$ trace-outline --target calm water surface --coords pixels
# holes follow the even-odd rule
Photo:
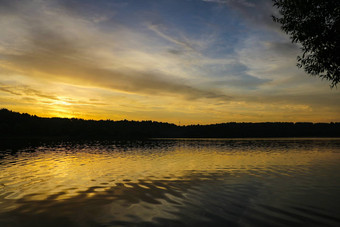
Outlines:
[[[176,139],[141,141],[110,141],[23,143],[16,140],[0,146],[0,226],[174,226],[315,226],[340,226],[340,139]]]

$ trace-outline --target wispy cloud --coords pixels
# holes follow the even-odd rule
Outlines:
[[[153,31],[158,35],[163,38],[171,42],[180,46],[181,47],[187,49],[185,50],[195,51],[194,45],[191,43],[187,41],[182,41],[180,40],[170,36],[171,35],[166,35],[165,33],[161,31],[160,27],[162,27],[158,24],[150,24],[148,27],[149,29]]]
[[[3,84],[0,83],[0,91],[6,92],[14,95],[23,96],[34,96],[39,98],[43,98],[53,100],[60,100],[54,95],[50,94],[46,94],[30,87],[26,85],[23,85],[11,86]]]
[[[22,45],[22,49],[14,54],[8,53],[2,53],[2,67],[17,73],[27,73],[31,76],[36,77],[48,77],[55,80],[78,84],[83,84],[118,90],[126,92],[157,95],[179,95],[189,99],[204,98],[218,98],[229,99],[229,96],[219,92],[206,90],[194,87],[182,81],[176,82],[176,75],[160,70],[154,70],[154,67],[148,68],[148,65],[133,65],[125,61],[125,66],[117,65],[115,61],[122,61],[121,56],[118,56],[113,53],[106,55],[108,61],[112,61],[109,68],[101,63],[102,59],[98,58],[103,52],[107,53],[106,48],[113,48],[112,51],[119,50],[114,41],[118,41],[119,44],[125,41],[114,38],[116,33],[112,34],[104,30],[99,30],[93,27],[93,23],[79,19],[64,14],[60,20],[60,12],[56,13],[47,11],[40,13],[40,19],[44,23],[30,23],[30,20],[20,20],[17,22],[18,30],[24,29],[27,33],[25,37],[26,42]],[[151,29],[164,38],[187,49],[193,49],[189,43],[177,40],[166,35],[153,26]],[[20,47],[20,43],[14,43],[13,46]],[[97,45],[98,40],[101,40],[101,44]],[[23,15],[16,15],[20,17]]]
[[[177,122],[179,118],[185,117],[187,122],[213,122],[245,120],[253,121],[268,120],[298,119],[339,119],[339,109],[330,107],[340,98],[336,92],[328,89],[328,84],[315,78],[310,79],[305,73],[296,67],[296,57],[299,53],[299,47],[291,43],[269,16],[274,12],[271,1],[225,0],[170,1],[160,6],[157,1],[146,1],[141,4],[131,1],[109,1],[94,3],[90,1],[70,1],[58,0],[30,1],[2,0],[0,10],[0,81],[1,103],[31,110],[38,109],[69,116],[81,116],[81,112],[87,113],[86,117],[107,118],[154,119]],[[178,17],[168,13],[174,11]]]

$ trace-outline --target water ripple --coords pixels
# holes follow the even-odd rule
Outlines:
[[[290,140],[186,140],[160,140],[132,142],[113,141],[77,143],[54,143],[20,148],[13,152],[5,148],[0,160],[0,226],[115,226],[119,225],[158,226],[171,225],[180,226],[211,225],[224,226],[340,226],[340,198],[339,194],[340,182],[340,140],[298,140],[294,139]]]

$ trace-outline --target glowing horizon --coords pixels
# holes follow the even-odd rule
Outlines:
[[[14,1],[4,0],[0,9],[0,108],[45,117],[62,117],[101,120],[149,120],[185,124],[209,124],[227,122],[340,122],[340,93],[335,89],[330,89],[328,82],[307,75],[296,67],[296,56],[300,53],[298,45],[292,44],[288,38],[271,19],[271,15],[276,13],[270,0],[249,1],[199,0],[188,1],[146,0],[142,3],[137,1],[62,1]]]

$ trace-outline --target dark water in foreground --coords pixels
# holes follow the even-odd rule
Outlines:
[[[184,139],[180,140],[120,141],[84,142],[80,143],[60,142],[18,146],[14,148],[2,146],[0,154],[0,226],[131,226],[195,226],[199,225],[216,226],[340,226],[340,139],[283,139],[197,140]]]

